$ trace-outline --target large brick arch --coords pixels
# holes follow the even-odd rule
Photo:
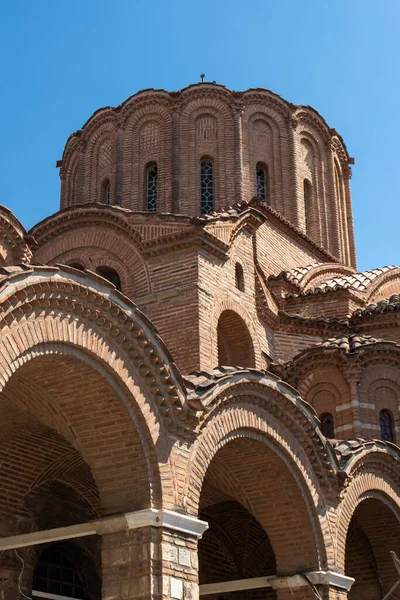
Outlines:
[[[67,443],[66,454],[75,449],[90,468],[102,502],[102,511],[108,513],[170,503],[175,502],[173,497],[162,498],[161,489],[173,490],[171,469],[168,462],[169,449],[166,440],[166,422],[163,415],[169,413],[168,426],[175,420],[174,430],[185,429],[178,418],[183,402],[179,374],[151,324],[136,308],[123,305],[118,295],[95,279],[79,273],[75,278],[55,268],[44,267],[14,274],[0,290],[0,304],[2,308],[0,386],[5,399],[18,408],[18,415],[32,414],[37,420],[39,426]],[[60,398],[61,408],[52,404]],[[37,391],[30,403],[31,390]],[[104,439],[110,441],[108,450],[104,444]],[[73,382],[80,383],[73,391]],[[138,493],[138,481],[143,491]],[[49,469],[46,461],[42,468]],[[40,473],[31,473],[37,478]]]
[[[278,572],[288,572],[302,569],[322,567],[331,562],[330,549],[332,542],[324,496],[325,485],[330,488],[331,493],[335,488],[334,460],[315,429],[316,416],[304,406],[304,412],[276,389],[265,384],[253,387],[248,383],[235,382],[212,400],[217,406],[205,420],[191,453],[189,461],[190,466],[186,481],[186,504],[189,511],[196,514],[201,506],[205,482],[211,480],[214,487],[218,484],[221,501],[229,497],[242,504],[258,521],[269,537],[275,553]],[[300,431],[304,426],[314,430],[307,443],[304,429]],[[298,540],[303,550],[302,554],[294,547],[293,540]],[[330,462],[332,471],[321,476],[321,472]],[[276,496],[271,496],[271,489]]]
[[[400,481],[398,473],[399,465],[399,458],[394,456],[394,451],[375,448],[362,454],[349,464],[346,470],[350,478],[342,499],[337,509],[337,517],[335,539],[335,562],[338,568],[345,571],[346,540],[352,518],[358,506],[364,501],[370,498],[374,498],[379,500],[389,507],[400,524]]]
[[[147,265],[141,253],[141,236],[129,226],[120,214],[114,209],[96,207],[96,208],[81,207],[61,212],[39,224],[31,231],[38,243],[34,256],[34,260],[46,264],[66,264],[79,263],[87,269],[94,271],[98,266],[110,264],[118,273],[121,279],[123,293],[130,298],[150,293],[151,285]]]

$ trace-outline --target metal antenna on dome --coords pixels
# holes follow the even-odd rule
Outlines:
[[[400,577],[400,559],[394,551],[390,551],[395,567]],[[382,600],[386,600],[390,597],[392,593],[400,584],[400,578],[399,579],[392,587],[389,591],[382,599]]]
[[[201,80],[201,82],[204,82],[205,74],[201,74],[200,76]]]

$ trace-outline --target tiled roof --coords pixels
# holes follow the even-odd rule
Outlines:
[[[344,289],[350,288],[361,291],[365,291],[368,287],[378,276],[398,268],[397,266],[392,265],[367,271],[331,278],[319,283],[319,284],[309,292],[325,291],[329,290]]]
[[[296,285],[300,285],[301,282],[306,275],[312,270],[317,267],[321,266],[324,263],[314,263],[307,266],[303,267],[296,268],[288,271],[283,271],[277,276],[271,276],[269,280],[277,280],[282,279],[290,282]]]
[[[387,299],[379,301],[375,304],[371,304],[363,309],[359,309],[355,310],[352,316],[357,317],[365,316],[369,314],[373,314],[393,312],[398,312],[400,309],[400,294],[393,294]]]
[[[315,287],[311,287],[298,294],[289,293],[285,297],[296,297],[299,295],[310,295],[327,292],[348,289],[364,292],[375,279],[381,275],[399,269],[399,266],[392,265],[367,271],[342,275],[338,275],[319,282]],[[270,279],[283,279],[299,286],[306,275],[313,269],[321,265],[321,263],[315,263],[304,267],[283,272],[276,277],[270,277]]]
[[[346,464],[355,456],[363,453],[364,451],[378,448],[395,449],[394,443],[393,444],[379,440],[358,438],[341,441],[330,440],[341,469],[345,468]]]
[[[347,353],[352,353],[356,351],[361,347],[381,342],[383,341],[375,338],[371,336],[363,336],[359,334],[355,333],[347,334],[331,338],[324,340],[315,346],[313,347],[322,347],[330,349],[338,349],[343,350]]]
[[[184,376],[184,380],[188,391],[191,395],[196,396],[203,394],[206,390],[214,385],[221,379],[234,373],[251,371],[261,373],[255,369],[249,369],[238,366],[219,366],[214,369],[205,371],[196,371]]]

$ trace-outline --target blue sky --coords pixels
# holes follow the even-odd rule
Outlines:
[[[400,219],[400,161],[398,103],[400,95],[399,62],[400,28],[400,0],[278,0],[214,0],[210,2],[187,0],[69,0],[65,2],[50,0],[3,0],[0,7],[2,33],[0,37],[1,89],[0,202],[11,208],[27,228],[59,208],[59,181],[55,163],[60,157],[67,137],[82,125],[97,108],[108,105],[117,105],[138,90],[151,87],[177,90],[199,80],[199,74],[235,90],[257,87],[269,88],[291,102],[314,106],[343,137],[351,156],[355,156],[352,185],[359,270],[400,262],[398,246],[398,226]]]

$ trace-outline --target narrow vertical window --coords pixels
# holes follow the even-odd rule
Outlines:
[[[329,439],[333,439],[334,437],[334,420],[332,414],[327,412],[328,413],[323,413],[320,417],[321,426],[320,427],[321,431],[325,437]]]
[[[307,236],[312,234],[311,230],[312,212],[313,209],[312,204],[312,185],[309,180],[305,179],[303,183],[304,189],[304,201],[305,221],[305,225]]]
[[[158,171],[157,164],[155,163],[148,166],[147,171],[147,212],[157,212],[157,202],[158,180]]]
[[[111,190],[110,181],[109,179],[105,179],[102,184],[102,202],[108,205],[111,205]]]
[[[200,164],[200,177],[201,209],[201,213],[206,214],[210,213],[214,208],[214,194],[213,171],[213,162],[209,159],[203,159]]]
[[[256,192],[257,196],[261,201],[266,202],[268,199],[268,190],[267,192],[268,182],[267,169],[263,166],[261,164],[257,164],[256,169]]]
[[[244,291],[244,275],[242,266],[238,263],[236,263],[235,268],[235,280],[236,286],[240,291]]]
[[[389,411],[384,409],[379,412],[380,429],[380,433],[382,441],[394,442],[394,431],[392,417]]]

